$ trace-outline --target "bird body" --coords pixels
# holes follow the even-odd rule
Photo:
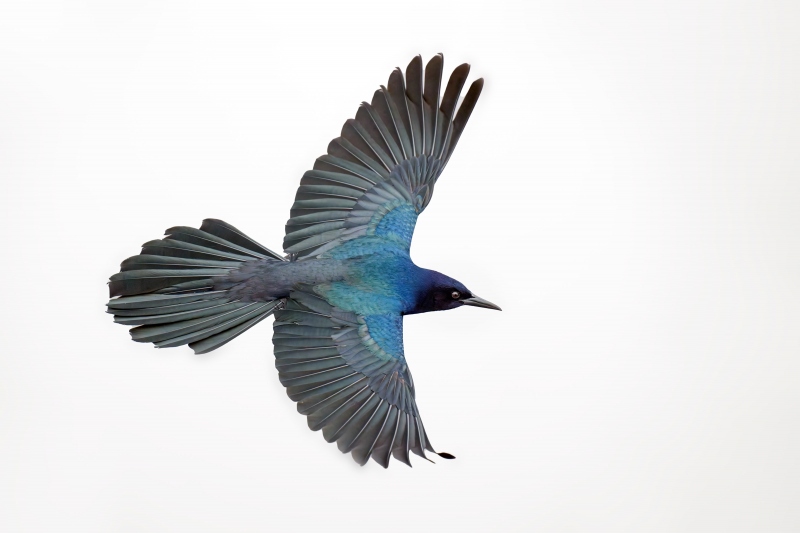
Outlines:
[[[215,283],[215,290],[228,290],[229,295],[245,302],[270,301],[289,297],[292,288],[298,284],[312,285],[315,292],[325,296],[330,302],[340,308],[362,315],[395,314],[402,315],[435,310],[423,308],[426,295],[436,283],[447,278],[452,286],[459,283],[434,271],[421,268],[414,264],[407,250],[397,243],[378,238],[350,242],[337,249],[326,257],[294,262],[256,261],[248,263]]]
[[[417,409],[413,381],[403,352],[403,315],[451,309],[464,305],[495,309],[499,307],[472,294],[462,283],[443,274],[416,266],[408,253],[418,217],[430,201],[436,181],[452,153],[480,93],[484,80],[474,81],[456,113],[458,98],[469,71],[469,65],[456,67],[441,97],[442,56],[436,55],[423,70],[419,56],[408,65],[405,80],[399,69],[394,71],[387,86],[376,92],[371,104],[364,103],[357,114],[302,179],[286,227],[283,256],[263,246],[225,222],[207,218],[199,229],[181,226],[168,229],[166,238],[145,243],[140,254],[126,259],[109,283],[112,300],[107,304],[117,323],[136,326],[130,330],[133,340],[167,348],[187,344],[200,354],[217,349],[270,315],[275,315],[273,342],[279,378],[313,430],[322,430],[323,436],[362,465],[372,458],[386,468],[392,456],[409,465],[409,451],[426,458],[425,451],[433,451]]]

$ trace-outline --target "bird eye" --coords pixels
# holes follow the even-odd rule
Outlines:
[[[458,291],[453,291],[451,294],[452,298],[457,300],[458,299],[459,299],[461,295],[460,294]]]

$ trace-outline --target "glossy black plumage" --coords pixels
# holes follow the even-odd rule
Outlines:
[[[184,226],[170,227],[165,238],[144,243],[141,254],[125,260],[108,285],[113,299],[107,304],[117,323],[132,325],[132,340],[167,347],[189,344],[198,354],[214,350],[274,313],[273,345],[279,378],[312,430],[321,430],[325,439],[363,465],[371,458],[386,468],[391,457],[410,465],[409,452],[425,457],[426,450],[435,453],[421,420],[403,347],[403,315],[449,309],[465,305],[500,308],[473,295],[463,284],[437,272],[417,267],[408,256],[417,216],[428,206],[437,180],[453,152],[481,92],[483,80],[473,82],[459,107],[458,100],[470,70],[467,64],[455,68],[442,94],[443,58],[438,54],[424,66],[420,56],[413,59],[404,72],[394,69],[387,83],[344,124],[340,136],[330,142],[328,149],[302,177],[286,227],[283,258],[226,223],[208,218],[199,229]]]

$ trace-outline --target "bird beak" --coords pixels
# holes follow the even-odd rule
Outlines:
[[[461,302],[465,305],[497,310],[501,311],[502,310],[499,306],[477,296],[473,296],[473,297],[461,300]]]

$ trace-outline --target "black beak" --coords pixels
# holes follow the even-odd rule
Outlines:
[[[461,302],[465,305],[497,310],[502,311],[500,307],[495,304],[476,296],[475,296],[461,300]]]

